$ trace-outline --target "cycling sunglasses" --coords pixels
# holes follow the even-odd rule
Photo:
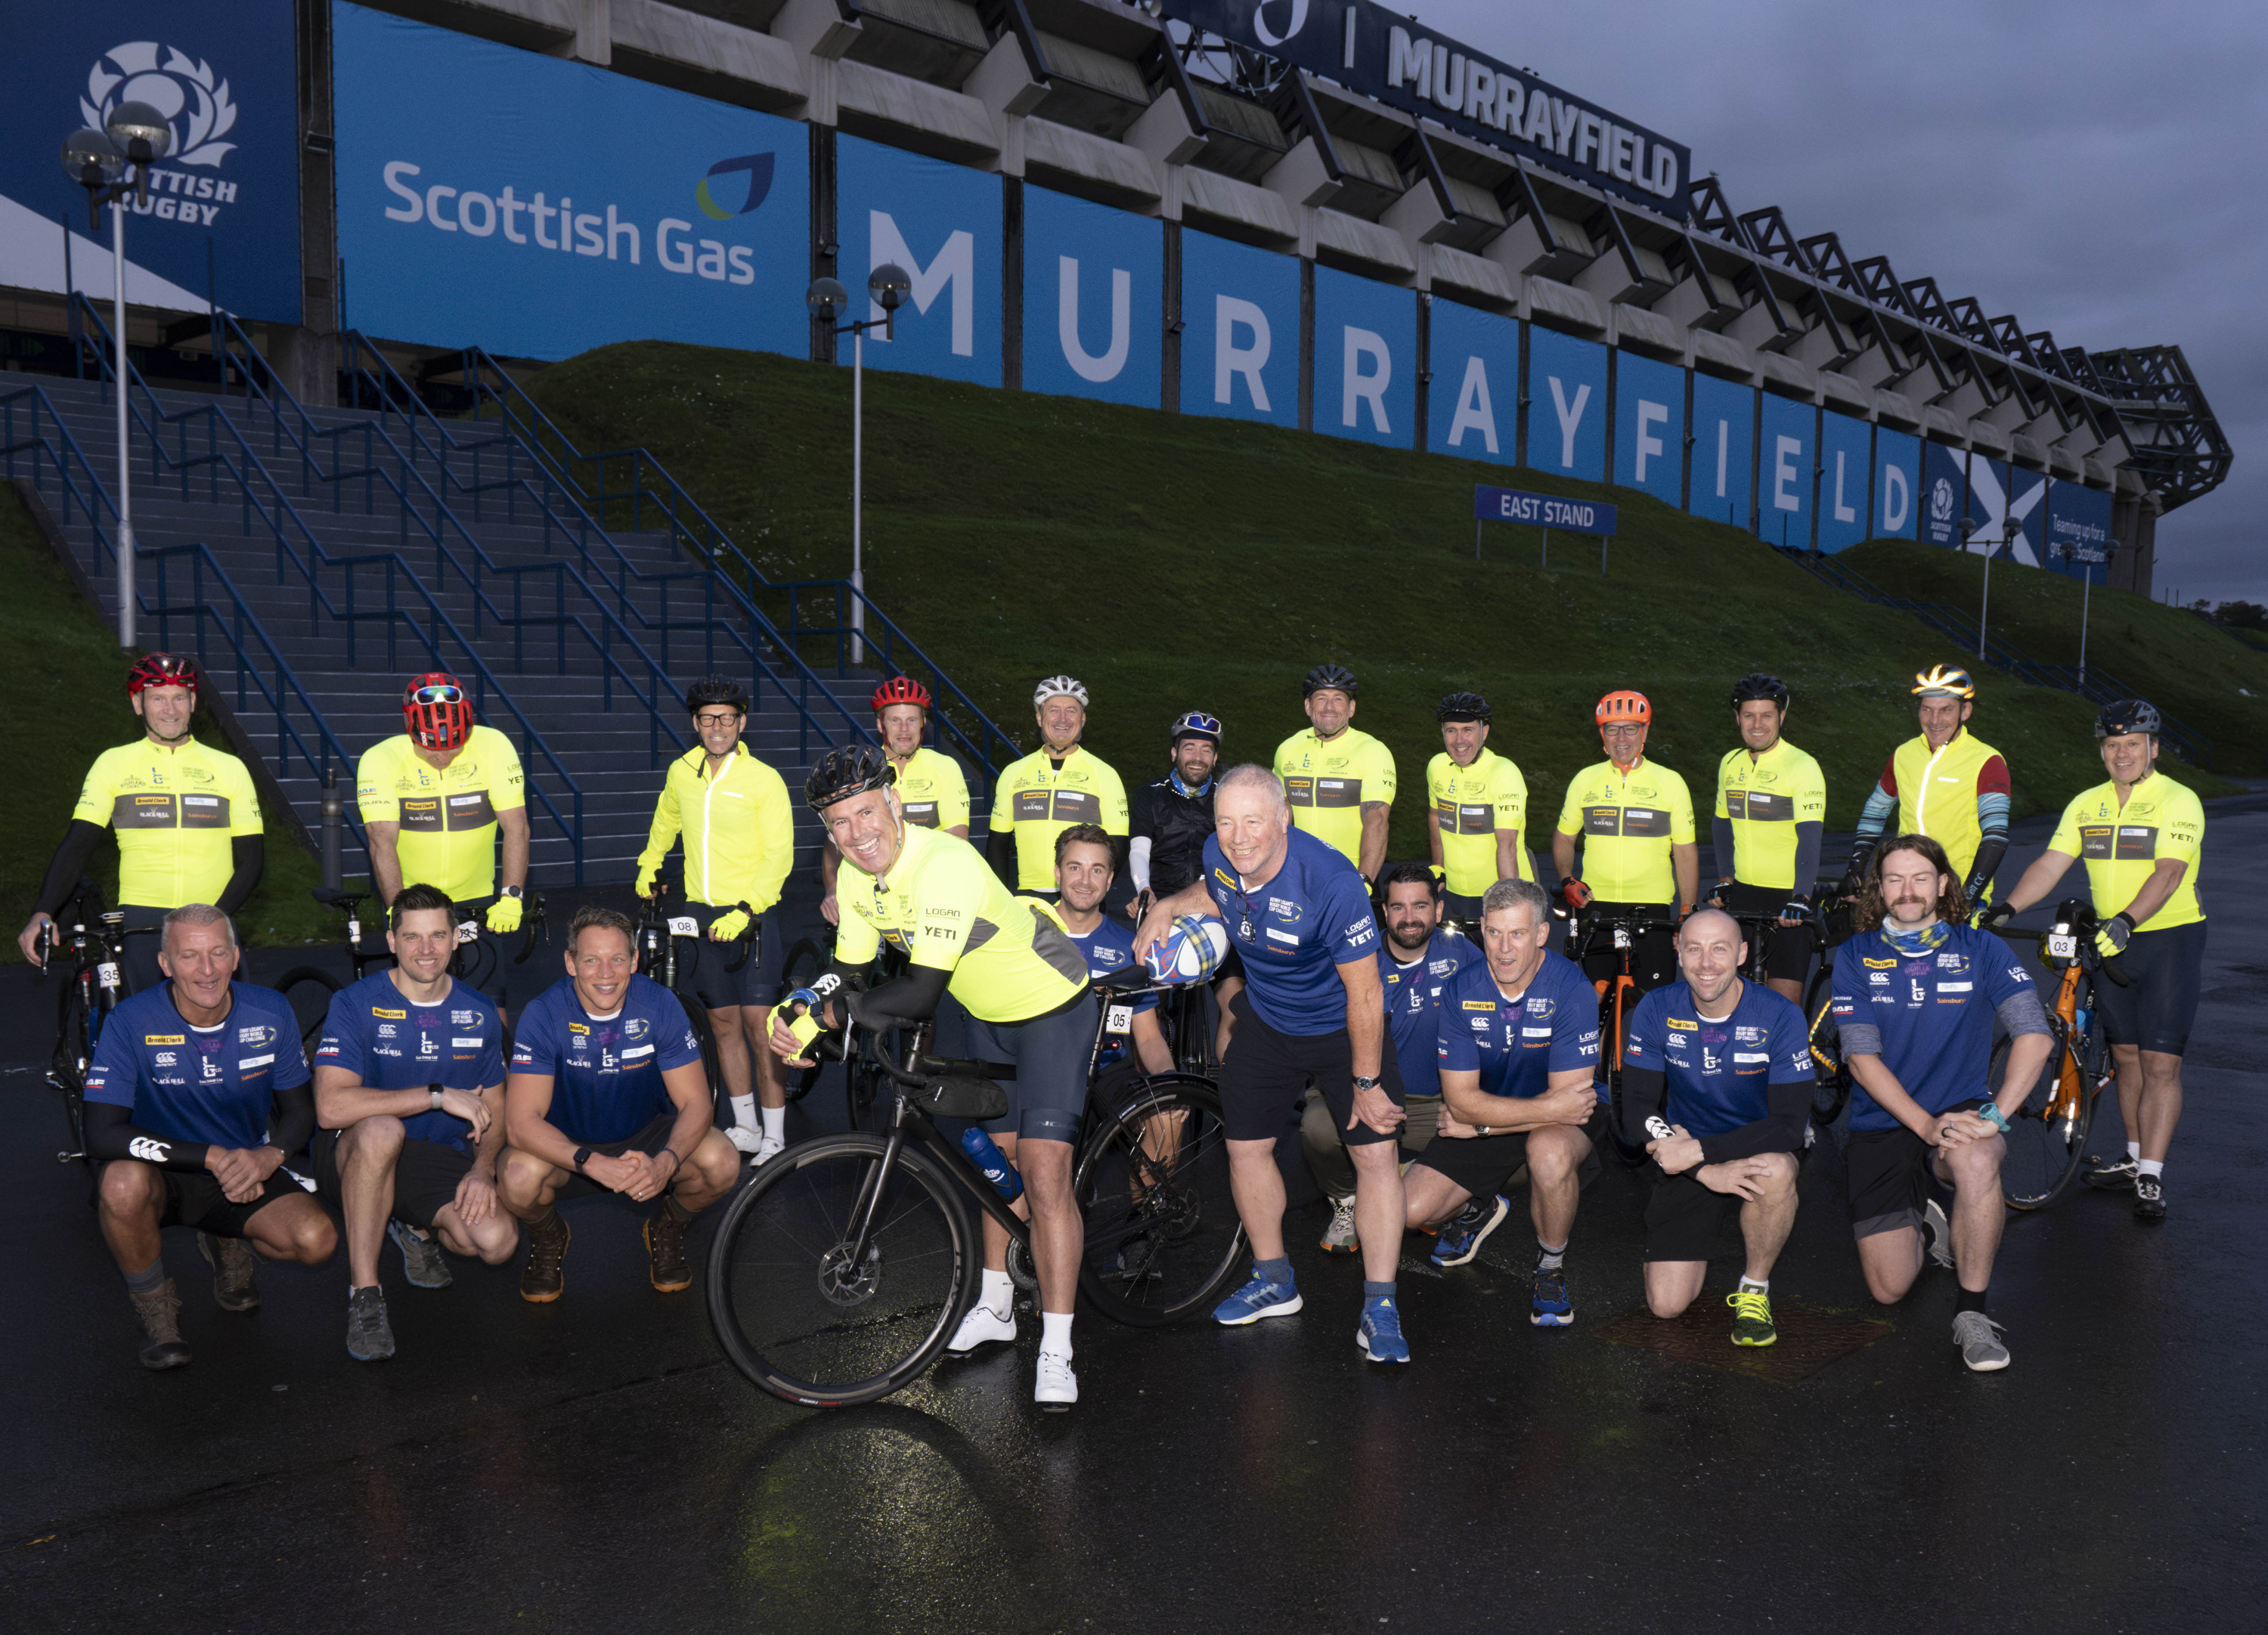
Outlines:
[[[466,702],[464,691],[459,687],[452,684],[435,684],[418,688],[411,693],[410,701],[413,704],[425,705],[441,703],[455,703]]]

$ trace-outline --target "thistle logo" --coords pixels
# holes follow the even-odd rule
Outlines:
[[[1931,500],[1932,522],[1941,527],[1952,521],[1955,505],[1954,491],[1948,481],[1940,477],[1933,485]]]
[[[775,154],[761,153],[721,160],[711,166],[703,178],[696,181],[695,191],[697,207],[711,219],[722,221],[753,211],[763,203],[770,191],[775,172]],[[744,174],[746,178],[746,197],[735,209],[719,203],[711,185],[717,178]],[[725,188],[728,195],[732,190],[729,185]]]
[[[102,129],[111,110],[121,102],[140,101],[156,107],[173,126],[173,140],[169,162],[186,166],[217,166],[237,144],[218,140],[234,127],[238,115],[226,79],[219,79],[208,62],[195,60],[176,48],[145,41],[125,43],[107,52],[91,69],[80,113],[89,127]]]

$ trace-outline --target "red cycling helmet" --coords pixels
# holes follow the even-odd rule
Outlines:
[[[932,696],[925,687],[909,675],[900,674],[878,686],[872,696],[872,705],[877,715],[887,706],[895,704],[914,704],[926,711],[932,707]]]
[[[1594,711],[1595,722],[1602,730],[1611,724],[1623,723],[1650,724],[1652,717],[1651,703],[1643,695],[1633,690],[1624,689],[1609,693],[1599,701]]]
[[[449,673],[436,671],[416,675],[403,690],[402,705],[406,731],[417,747],[438,750],[454,750],[467,743],[474,725],[474,708],[458,680]]]
[[[188,659],[162,652],[152,652],[137,659],[130,667],[127,681],[129,698],[150,688],[174,686],[185,687],[194,696],[198,689],[198,677],[194,663]]]

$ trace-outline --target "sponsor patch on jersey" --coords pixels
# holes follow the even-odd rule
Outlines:
[[[590,1030],[587,1025],[577,1022],[570,1021],[568,1026],[571,1035],[587,1035]]]
[[[1943,982],[1938,984],[1939,993],[1965,993],[1972,991],[1974,983],[1968,981]]]
[[[240,1072],[271,1065],[274,1062],[275,1058],[272,1053],[239,1059],[238,1067]]]
[[[1732,1058],[1736,1066],[1744,1064],[1764,1064],[1769,1061],[1769,1052],[1734,1050]]]
[[[1493,1012],[1498,1007],[1494,1000],[1467,1000],[1462,1002],[1462,1008],[1467,1011],[1476,1012]]]
[[[1271,926],[1265,929],[1265,935],[1269,938],[1289,945],[1297,946],[1300,939],[1295,934],[1281,931]]]
[[[144,1046],[180,1045],[186,1042],[185,1035],[178,1034],[168,1035],[144,1035]]]
[[[1446,976],[1453,973],[1458,968],[1455,961],[1442,960],[1428,961],[1427,969],[1429,975],[1437,976]]]
[[[1668,1019],[1668,1026],[1670,1029],[1683,1032],[1691,1032],[1699,1030],[1697,1021],[1672,1017]]]
[[[1940,969],[1959,972],[1966,967],[1966,955],[1955,952],[1945,952],[1936,955],[1936,963]]]
[[[1522,1027],[1521,1036],[1525,1038],[1550,1038],[1554,1030],[1548,1027]]]
[[[620,1052],[621,1059],[626,1062],[631,1060],[653,1056],[655,1049],[654,1045],[650,1042],[645,1043],[627,1047]]]
[[[1294,902],[1278,897],[1272,896],[1268,899],[1268,911],[1288,920],[1296,921],[1301,914],[1300,905]]]
[[[390,1009],[373,1006],[372,1013],[374,1018],[398,1020],[406,1020],[408,1013],[405,1009]]]
[[[939,907],[931,907],[924,910],[924,917],[957,920],[962,917],[962,911],[957,909]]]
[[[481,1020],[480,1014],[475,1011],[466,1010],[452,1010],[449,1014],[451,1025],[460,1027],[477,1024]]]
[[[1869,983],[1874,984],[1888,984],[1890,981],[1890,975],[1886,971],[1875,970],[1869,972]]]
[[[476,1035],[468,1037],[452,1037],[451,1047],[453,1049],[476,1049],[484,1043],[484,1037]]]
[[[1879,960],[1869,957],[1862,957],[1862,963],[1867,968],[1884,970],[1894,969],[1898,962],[1895,957]]]
[[[1756,1042],[1763,1040],[1764,1029],[1751,1026],[1742,1026],[1734,1028],[1734,1038],[1736,1042]]]
[[[633,1017],[624,1023],[624,1038],[630,1040],[637,1040],[644,1037],[651,1025],[646,1019]]]
[[[276,1035],[274,1029],[262,1024],[240,1027],[238,1031],[238,1038],[240,1044],[255,1048],[273,1042]]]

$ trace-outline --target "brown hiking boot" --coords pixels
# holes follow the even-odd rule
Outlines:
[[[525,1234],[528,1244],[528,1257],[523,1268],[519,1287],[520,1298],[532,1303],[548,1303],[557,1300],[563,1291],[563,1258],[571,1239],[571,1229],[556,1208],[541,1219],[527,1225]]]
[[[129,1296],[144,1332],[144,1343],[138,1353],[142,1366],[158,1372],[188,1365],[192,1359],[191,1351],[180,1338],[178,1319],[180,1302],[170,1278],[158,1292]]]
[[[196,1234],[199,1254],[215,1270],[214,1293],[217,1303],[226,1311],[245,1312],[257,1309],[261,1301],[253,1279],[258,1265],[257,1254],[250,1243],[241,1239],[219,1237],[201,1231]]]
[[[650,1259],[650,1280],[656,1290],[666,1293],[681,1292],[689,1286],[692,1278],[683,1250],[683,1232],[691,1217],[671,1197],[665,1197],[662,1206],[644,1223],[644,1233]]]

